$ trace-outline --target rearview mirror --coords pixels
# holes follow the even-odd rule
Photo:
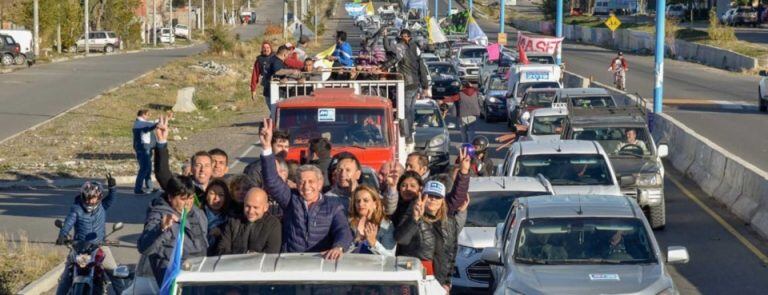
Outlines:
[[[667,263],[673,264],[678,263],[689,263],[689,254],[686,248],[681,246],[669,246],[667,249]]]
[[[503,233],[504,223],[497,223],[495,230],[495,237],[499,238],[500,237],[501,237]]]
[[[667,144],[660,144],[657,149],[658,156],[661,158],[663,158],[667,157],[669,152],[669,148]]]
[[[501,254],[499,249],[495,247],[487,247],[489,248],[484,248],[481,255],[481,260],[482,260],[491,265],[496,265],[500,266],[504,264],[502,263],[501,258]]]
[[[761,70],[759,73],[760,76],[764,76],[764,77],[768,76],[768,71],[764,70]]]
[[[112,230],[114,231],[118,231],[124,228],[124,224],[122,222],[118,222],[118,223],[113,224]]]
[[[63,226],[63,221],[59,219],[57,219],[56,221],[55,219],[54,225],[58,228],[62,228]]]
[[[635,183],[635,177],[630,175],[619,176],[619,183],[621,187],[632,185]]]

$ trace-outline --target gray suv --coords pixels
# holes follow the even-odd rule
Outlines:
[[[454,128],[455,124],[445,122],[442,116],[438,104],[433,100],[416,100],[414,109],[415,117],[414,127],[415,131],[415,150],[426,154],[429,158],[429,165],[431,173],[439,173],[445,171],[449,165],[449,158],[450,140],[448,128]]]
[[[664,167],[661,159],[669,154],[667,144],[656,145],[648,129],[646,109],[639,105],[629,106],[602,108],[572,108],[565,121],[561,138],[596,141],[601,145],[609,157],[612,166],[620,185],[622,194],[632,197],[646,213],[652,228],[656,229],[663,228],[666,223],[664,188]]]
[[[497,226],[495,246],[483,249],[482,259],[491,265],[493,280],[491,285],[496,294],[657,294],[679,294],[666,267],[667,263],[688,263],[689,257],[686,247],[670,246],[663,255],[648,223],[634,200],[625,196],[581,195],[556,195],[519,198],[513,204],[504,223]]]

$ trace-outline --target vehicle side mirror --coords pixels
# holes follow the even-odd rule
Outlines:
[[[454,129],[456,128],[456,124],[454,123],[447,123],[447,128],[450,129]]]
[[[667,249],[667,263],[671,264],[680,263],[689,263],[689,254],[686,248],[681,246],[669,246]]]
[[[497,223],[495,230],[495,236],[496,238],[500,238],[502,236],[504,227],[504,223]]]
[[[667,144],[660,144],[657,149],[658,156],[661,158],[664,158],[668,156],[669,152],[669,148]]]
[[[56,219],[54,223],[54,225],[58,228],[62,228],[63,226],[63,221],[59,219]]]
[[[483,249],[481,255],[481,260],[482,260],[491,265],[496,265],[500,266],[504,264],[502,263],[501,258],[501,254],[499,249],[495,247],[489,247]]]
[[[398,124],[399,132],[401,137],[405,137],[408,136],[408,127],[405,119],[398,119]]]
[[[619,177],[619,183],[621,187],[626,186],[633,185],[635,182],[635,177],[630,175],[624,175]]]
[[[118,231],[123,229],[124,228],[124,224],[122,222],[118,222],[118,223],[113,224],[112,230],[114,231]]]
[[[760,70],[762,71],[759,71],[759,75],[765,77],[767,77],[768,75],[768,71],[764,70]]]

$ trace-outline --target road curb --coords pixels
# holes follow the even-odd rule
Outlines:
[[[27,285],[21,290],[16,293],[16,295],[35,295],[44,293],[49,291],[53,289],[58,283],[59,278],[63,272],[65,267],[65,262],[62,262],[56,266],[52,269],[36,280],[32,282]]]
[[[104,178],[58,178],[54,179],[29,180],[17,181],[4,181],[0,182],[0,190],[21,189],[46,189],[69,188],[76,188],[81,186],[86,181],[106,182]],[[136,176],[114,176],[117,186],[133,186]],[[157,184],[153,175],[152,180]]]

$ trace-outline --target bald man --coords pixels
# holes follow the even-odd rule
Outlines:
[[[242,254],[254,252],[265,253],[279,253],[281,248],[282,240],[281,224],[278,218],[268,213],[269,206],[267,193],[262,188],[252,188],[246,195],[244,202],[244,207],[242,216],[237,218],[231,218],[224,228],[217,252],[218,255],[235,254]]]

